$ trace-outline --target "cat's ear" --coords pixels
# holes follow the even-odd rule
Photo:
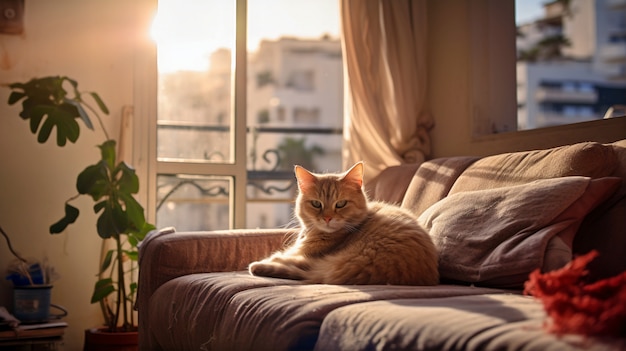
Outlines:
[[[314,174],[304,168],[304,167],[296,165],[294,169],[297,181],[298,187],[300,191],[304,192],[314,186],[317,179]]]
[[[343,179],[349,182],[356,184],[359,188],[362,186],[363,182],[364,169],[363,162],[358,162],[349,169]]]

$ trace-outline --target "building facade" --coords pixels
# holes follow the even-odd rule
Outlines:
[[[532,22],[518,25],[517,49],[518,53],[517,73],[518,129],[531,129],[557,125],[581,122],[613,116],[613,112],[622,108],[626,103],[626,0],[572,0],[568,2],[554,1],[544,3],[544,16]]]

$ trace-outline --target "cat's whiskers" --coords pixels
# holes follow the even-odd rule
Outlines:
[[[285,229],[294,228],[300,227],[301,224],[299,219],[294,215],[292,215],[289,221],[285,224],[280,227],[281,228]]]

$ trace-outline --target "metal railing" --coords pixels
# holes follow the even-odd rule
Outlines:
[[[272,195],[289,192],[295,188],[295,178],[292,170],[280,169],[281,161],[281,152],[277,149],[267,149],[262,152],[262,158],[266,163],[264,171],[256,169],[256,162],[251,162],[254,168],[247,171],[247,188],[256,190],[248,193],[259,193],[269,196],[264,198],[252,198],[248,197],[248,201],[290,202],[294,200],[289,198],[271,198]],[[172,187],[157,202],[157,210],[182,188],[189,187],[195,188],[204,198],[228,198],[230,187],[224,184],[207,186],[200,181],[191,177],[176,178],[174,181],[158,186],[159,189],[165,186]],[[295,135],[340,135],[344,132],[342,128],[324,127],[281,127],[259,126],[248,126],[246,129],[247,133],[254,133],[258,135],[270,133],[274,134]],[[230,133],[231,127],[227,125],[211,125],[192,122],[168,121],[158,121],[157,125],[159,130],[179,130],[205,132],[217,132]],[[257,158],[257,149],[255,144],[249,148],[249,157]],[[176,201],[185,201],[183,198]]]

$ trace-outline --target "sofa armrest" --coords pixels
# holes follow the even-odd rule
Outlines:
[[[151,331],[149,306],[150,298],[157,288],[172,279],[189,274],[208,272],[235,271],[246,269],[249,263],[268,256],[275,251],[280,250],[290,239],[295,237],[296,229],[250,230],[239,230],[200,232],[177,232],[167,229],[159,231],[154,231],[148,235],[139,248],[139,273],[137,297],[135,307],[138,311],[139,343],[141,350],[152,350],[157,347],[153,343]]]
[[[290,238],[294,237],[298,229],[274,229],[270,230],[233,230],[198,232],[163,232],[141,244],[139,255],[139,270],[138,305],[145,297],[146,301],[159,286],[174,278],[190,274],[201,273],[245,270],[249,263],[268,256],[275,251],[280,250]]]

